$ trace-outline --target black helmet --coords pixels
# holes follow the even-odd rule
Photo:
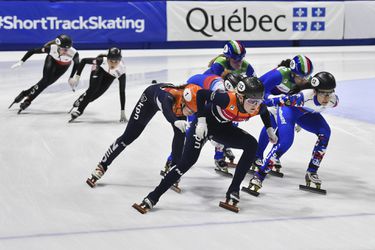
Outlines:
[[[238,82],[238,84],[236,88],[236,92],[241,95],[242,95],[246,98],[245,99],[251,98],[252,99],[263,99],[265,90],[263,83],[261,82],[259,78],[255,77],[245,77],[245,78]]]
[[[71,38],[68,35],[62,34],[58,36],[55,40],[55,43],[60,47],[65,48],[69,49],[68,48],[72,47],[72,42]]]
[[[241,75],[233,73],[229,73],[225,75],[224,80],[224,86],[227,91],[234,91],[237,86],[238,82],[245,78]]]
[[[311,85],[312,85],[314,89],[323,90],[330,90],[335,89],[336,85],[336,82],[334,77],[331,73],[327,72],[320,72],[316,74],[315,74],[313,78],[311,80]]]
[[[107,58],[110,60],[114,60],[119,61],[122,59],[121,51],[120,49],[116,47],[113,47],[108,50]]]

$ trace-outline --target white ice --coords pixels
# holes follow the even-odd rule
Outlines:
[[[160,181],[159,172],[163,167],[170,150],[172,134],[171,127],[159,112],[149,124],[142,135],[115,160],[96,188],[91,189],[85,182],[111,143],[122,134],[126,125],[119,123],[120,107],[117,81],[100,99],[88,105],[84,114],[74,123],[67,123],[70,117],[67,113],[74,101],[88,87],[89,67],[82,73],[82,80],[77,91],[72,93],[67,83],[68,73],[47,89],[22,114],[17,115],[18,104],[7,110],[9,105],[22,89],[28,88],[41,78],[44,56],[35,55],[18,70],[11,70],[10,66],[21,58],[24,52],[0,52],[0,169],[0,250],[27,249],[153,249],[330,249],[375,249],[375,169],[373,160],[375,155],[375,122],[365,122],[345,113],[350,110],[357,114],[374,114],[373,105],[360,105],[363,100],[371,100],[375,87],[375,47],[317,47],[313,48],[292,48],[248,49],[247,60],[251,62],[259,76],[274,67],[282,60],[303,52],[313,60],[316,72],[324,70],[332,72],[338,80],[337,93],[343,96],[338,111],[324,114],[332,129],[331,140],[319,173],[328,192],[326,196],[300,191],[297,186],[304,183],[304,174],[317,136],[303,131],[296,135],[294,145],[282,159],[284,178],[268,177],[258,198],[241,192],[240,212],[236,214],[217,206],[223,199],[230,180],[215,173],[213,165],[213,147],[208,143],[203,150],[197,163],[181,180],[182,194],[167,191],[152,211],[143,216],[130,206],[135,202],[139,203]],[[124,51],[128,75],[126,112],[129,116],[139,96],[153,79],[163,82],[184,83],[189,76],[204,71],[210,59],[220,53],[220,49],[203,50]],[[261,127],[261,118],[255,118],[240,125],[257,138]],[[370,87],[358,91],[357,79],[370,79]],[[96,56],[99,51],[81,51],[81,57]],[[246,186],[250,178],[249,174],[241,185]],[[348,106],[349,97],[356,101]],[[238,160],[241,151],[235,151]]]

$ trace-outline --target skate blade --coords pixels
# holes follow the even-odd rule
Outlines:
[[[7,108],[9,109],[17,102],[12,102],[10,106]]]
[[[251,188],[246,187],[242,187],[241,191],[243,191],[247,193],[256,197],[259,196],[259,192],[249,189]]]
[[[304,185],[299,185],[299,189],[304,191],[308,191],[314,193],[325,195],[327,194],[327,191],[323,189],[319,189],[317,188],[311,187]]]
[[[268,173],[271,175],[277,177],[283,178],[284,174],[281,172],[279,172],[272,170]]]
[[[24,109],[19,109],[17,113],[18,114],[20,114],[23,110]]]
[[[237,164],[232,162],[226,162],[228,166],[228,167],[232,168],[236,168],[237,166]]]
[[[233,177],[233,175],[232,174],[228,172],[224,172],[220,170],[216,169],[215,170],[216,172],[226,177]]]
[[[73,118],[69,120],[68,123],[72,123],[76,118]]]
[[[178,193],[181,193],[182,192],[181,188],[180,188],[174,184],[175,185],[173,185],[169,188]]]
[[[96,185],[96,183],[92,181],[92,180],[88,178],[86,181],[87,184],[92,188],[94,188]]]
[[[229,204],[230,203],[225,202],[221,202],[220,201],[219,206],[223,208],[231,211],[237,213],[239,212],[239,208],[237,206]]]
[[[141,205],[135,203],[131,206],[134,208],[139,212],[142,214],[144,214],[148,212],[148,209],[142,207]]]
[[[70,114],[74,108],[74,105],[68,112],[68,114]]]

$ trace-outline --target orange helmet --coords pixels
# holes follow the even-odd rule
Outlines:
[[[203,89],[199,86],[194,84],[188,84],[184,89],[183,94],[183,98],[187,107],[191,110],[195,112],[197,112],[197,101],[196,103],[197,94],[198,90]]]

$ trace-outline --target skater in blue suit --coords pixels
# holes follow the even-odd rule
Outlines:
[[[265,99],[274,97],[282,94],[295,93],[302,89],[310,87],[309,83],[313,69],[312,61],[306,56],[302,55],[297,55],[291,60],[289,59],[282,62],[279,67],[268,72],[261,76],[260,78],[265,87]],[[267,135],[266,128],[262,128],[258,141],[259,143],[255,162],[252,167],[254,171],[261,166],[263,162],[263,157],[264,151],[269,143],[269,139]],[[277,130],[276,119],[276,107],[268,107],[271,117],[271,122],[274,129]],[[274,171],[280,172],[281,164],[279,160],[277,159],[274,166]]]
[[[292,146],[294,138],[294,127],[297,122],[304,130],[316,134],[318,138],[313,150],[312,156],[307,168],[305,179],[308,187],[312,181],[319,190],[322,182],[317,173],[327,148],[331,133],[330,128],[324,117],[319,113],[327,109],[336,107],[338,103],[338,97],[335,93],[336,82],[334,77],[331,73],[325,72],[318,72],[311,80],[312,89],[307,89],[303,90],[297,94],[272,98],[265,101],[268,106],[279,106],[277,111],[278,143],[273,145],[263,164],[250,180],[249,189],[257,192],[261,187],[266,176],[271,170],[276,161]]]

